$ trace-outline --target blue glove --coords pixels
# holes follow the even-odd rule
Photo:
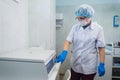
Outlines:
[[[55,61],[56,62],[58,63],[59,62],[63,63],[67,55],[68,51],[67,50],[63,50],[61,54],[59,55]]]
[[[105,74],[105,70],[104,63],[100,63],[98,67],[98,73],[100,77],[104,75]]]

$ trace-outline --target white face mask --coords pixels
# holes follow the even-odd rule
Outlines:
[[[87,23],[85,20],[80,20],[82,21],[79,21],[80,26],[84,26],[88,24]]]

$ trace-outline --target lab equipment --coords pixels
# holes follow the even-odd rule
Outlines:
[[[120,46],[120,42],[118,42],[118,46]]]
[[[120,55],[120,47],[114,47],[114,55]]]
[[[67,50],[63,50],[61,54],[59,55],[55,61],[55,62],[59,62],[63,63],[67,55],[68,51]]]
[[[63,13],[57,13],[56,16],[56,27],[59,28],[63,26]]]
[[[57,63],[55,65],[54,61],[56,54],[54,50],[50,50],[36,49],[29,49],[27,50],[20,50],[9,53],[0,54],[0,80],[49,80],[49,79],[53,73],[53,72],[56,67]],[[56,80],[52,78],[51,78],[51,80]],[[54,74],[54,75],[58,75],[56,74],[58,73]],[[59,64],[58,68],[60,66]],[[58,69],[57,72],[59,71]]]
[[[103,76],[105,73],[104,63],[100,63],[98,67],[98,72],[99,76]]]
[[[120,52],[120,47],[118,46],[114,46],[113,49],[112,62],[111,61],[112,65],[112,80],[120,80],[120,54],[119,50]]]
[[[115,27],[119,27],[119,16],[117,15],[116,14],[113,18],[113,26]]]
[[[120,58],[118,57],[113,57],[113,66],[120,66]]]
[[[118,68],[113,68],[112,71],[112,76],[120,76],[120,69]]]
[[[76,12],[75,10],[75,16],[77,17],[81,16],[91,18],[94,16],[94,11],[92,7],[86,4],[84,4],[77,8]]]

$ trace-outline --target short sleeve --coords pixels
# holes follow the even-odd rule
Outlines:
[[[97,49],[99,47],[105,47],[105,46],[104,33],[103,28],[101,28],[98,34],[96,45]]]
[[[73,36],[74,38],[73,34],[74,35],[75,26],[73,26],[66,39],[68,41],[71,43],[73,42]]]

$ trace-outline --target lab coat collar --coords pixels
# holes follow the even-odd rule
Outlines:
[[[93,30],[94,28],[95,30],[95,26],[97,25],[97,22],[91,22],[91,25],[88,27]]]

